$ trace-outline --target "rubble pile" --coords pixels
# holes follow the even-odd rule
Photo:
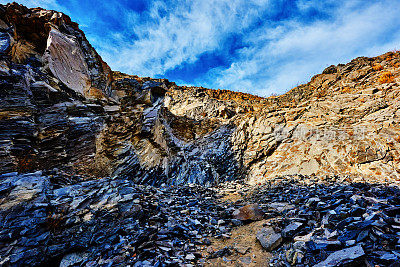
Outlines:
[[[340,266],[348,264],[355,266],[388,266],[400,261],[400,190],[397,184],[375,184],[354,182],[346,176],[340,176],[326,177],[322,182],[320,178],[309,176],[284,176],[272,180],[265,184],[252,187],[237,183],[231,183],[231,191],[241,192],[245,199],[235,204],[250,203],[256,203],[263,209],[265,222],[262,229],[258,233],[256,238],[267,251],[272,251],[274,256],[270,262],[270,266]]]
[[[110,265],[163,266],[186,264],[207,265],[208,259],[226,256],[236,252],[230,247],[204,254],[204,249],[213,245],[213,240],[230,238],[232,229],[240,229],[243,225],[262,220],[263,227],[254,238],[255,242],[260,242],[264,249],[272,253],[271,266],[314,266],[336,266],[341,264],[382,265],[387,266],[400,260],[400,191],[397,186],[365,183],[348,183],[344,179],[321,183],[306,177],[295,178],[286,176],[275,179],[264,185],[252,186],[238,182],[228,182],[212,188],[195,185],[154,187],[135,184],[131,181],[117,178],[107,178],[83,181],[76,178],[68,178],[76,182],[71,185],[59,185],[51,183],[52,177],[61,175],[53,172],[36,172],[27,174],[8,173],[0,176],[0,216],[2,224],[0,235],[0,264],[19,265],[60,264],[66,266],[77,264],[84,266]],[[223,196],[234,190],[242,194],[243,198],[235,202],[222,202]],[[252,247],[242,252],[246,257],[251,256]]]
[[[63,267],[73,263],[85,266],[138,264],[136,266],[164,264],[194,263],[199,257],[197,246],[211,242],[206,237],[229,237],[231,212],[227,207],[218,204],[216,192],[212,189],[193,185],[174,187],[164,185],[159,188],[137,185],[131,181],[118,179],[102,179],[79,182],[68,186],[54,186],[50,181],[53,174],[44,175],[41,171],[22,175],[11,173],[0,175],[0,220],[2,224],[0,235],[0,265],[33,265],[68,262]]]

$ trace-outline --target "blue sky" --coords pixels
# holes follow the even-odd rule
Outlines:
[[[77,22],[95,48],[112,69],[141,76],[160,77],[174,81],[181,85],[191,85],[234,90],[265,96],[275,93],[280,94],[297,85],[305,82],[331,64],[345,63],[358,56],[375,56],[388,51],[400,48],[400,0],[373,1],[363,0],[334,1],[310,0],[211,0],[187,1],[107,0],[103,1],[83,0],[16,0],[20,3],[32,7],[39,6],[64,12]]]

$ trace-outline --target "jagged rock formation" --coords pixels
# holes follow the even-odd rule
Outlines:
[[[399,159],[399,90],[398,79],[400,59],[399,53],[390,53],[374,58],[358,58],[345,65],[331,66],[312,79],[310,83],[297,87],[283,96],[264,98],[223,90],[213,90],[202,88],[182,87],[163,79],[142,78],[112,71],[91,46],[78,26],[62,13],[35,8],[29,9],[14,3],[0,7],[1,44],[1,151],[0,158],[1,172],[43,170],[55,167],[91,176],[117,176],[129,178],[137,182],[153,184],[190,182],[204,184],[243,178],[254,184],[284,174],[324,175],[347,174],[369,179],[398,179],[400,174]]]
[[[325,70],[323,74],[315,76],[309,84],[293,89],[295,95],[300,88],[302,94],[306,92],[313,92],[310,96],[303,97],[303,101],[291,100],[298,103],[295,108],[286,107],[281,110],[289,135],[292,129],[297,127],[287,139],[283,133],[283,147],[275,152],[276,157],[269,157],[268,162],[279,158],[281,165],[280,172],[294,172],[299,171],[304,174],[347,173],[382,178],[389,177],[397,180],[399,173],[398,134],[399,126],[398,122],[399,106],[398,98],[399,94],[399,88],[395,78],[388,83],[382,83],[378,80],[388,70],[394,78],[398,76],[399,53],[388,53],[376,58],[358,58],[345,65],[333,66]],[[290,159],[295,159],[293,155],[302,159],[303,163],[294,161],[290,164]],[[304,168],[297,168],[296,165],[307,164]],[[314,161],[314,167],[310,169],[309,164]],[[290,98],[291,91],[287,94]],[[269,172],[272,177],[273,172]]]
[[[295,105],[287,105],[275,111],[262,114],[258,117],[249,119],[249,126],[253,125],[252,130],[261,128],[253,123],[262,123],[273,124],[275,139],[270,133],[263,134],[263,138],[269,138],[273,140],[271,145],[261,144],[259,149],[270,155],[266,157],[257,157],[257,161],[254,167],[250,167],[249,180],[259,182],[279,174],[292,174],[299,173],[307,175],[314,174],[320,176],[334,173],[361,176],[367,179],[388,179],[394,181],[398,180],[400,174],[399,163],[399,120],[400,110],[398,77],[399,73],[399,52],[386,54],[375,58],[358,58],[345,65],[332,66],[324,70],[323,74],[317,75],[307,84],[294,89],[280,98],[291,97]],[[387,82],[380,82],[380,77],[386,73],[390,73],[392,79]],[[300,99],[292,98],[291,94],[300,95]],[[273,149],[272,153],[268,151],[269,147]],[[305,96],[304,92],[313,93]],[[297,91],[301,90],[302,95]]]

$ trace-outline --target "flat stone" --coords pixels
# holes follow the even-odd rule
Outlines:
[[[303,236],[298,236],[294,237],[294,241],[296,242],[300,241],[301,242],[305,242],[310,241],[313,234],[312,232],[308,234]]]
[[[291,237],[296,234],[296,233],[303,225],[303,223],[299,222],[293,222],[286,226],[282,232],[283,237]]]
[[[284,202],[273,202],[275,203],[270,203],[269,202],[268,207],[273,209],[279,212],[285,212],[294,208],[295,208],[295,206],[291,204]]]
[[[187,254],[185,258],[187,260],[194,260],[196,258],[195,255],[191,254]]]
[[[337,251],[329,255],[326,260],[323,261],[313,266],[316,267],[340,266],[342,263],[346,262],[346,264],[353,262],[358,259],[364,256],[365,254],[363,249],[360,244],[356,246]]]
[[[345,245],[349,247],[350,246],[351,246],[355,245],[356,241],[357,240],[347,240],[345,243]]]
[[[59,266],[61,267],[65,267],[74,266],[80,263],[85,259],[86,255],[87,254],[81,253],[73,253],[65,255],[61,261]]]
[[[248,247],[236,246],[235,245],[234,250],[239,253],[244,255],[245,254],[252,248]]]
[[[335,250],[339,249],[342,245],[340,241],[334,241],[336,240],[331,241],[327,240],[314,240],[315,245],[318,250]]]
[[[261,229],[256,236],[258,240],[261,244],[267,251],[271,251],[278,247],[281,243],[282,242],[282,238],[281,234],[275,232],[272,228],[269,227]]]
[[[355,239],[361,231],[359,230],[348,230],[350,231],[346,231],[338,237],[338,240],[343,243],[344,243],[349,240]]]
[[[394,261],[398,259],[399,258],[395,255],[391,253],[386,253],[380,257],[381,260],[388,261]]]

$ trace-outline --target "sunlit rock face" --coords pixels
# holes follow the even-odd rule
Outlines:
[[[338,174],[354,175],[369,180],[398,180],[400,175],[399,157],[399,71],[400,53],[388,53],[375,58],[358,58],[345,65],[332,66],[306,84],[297,87],[282,96],[265,98],[224,90],[212,90],[199,87],[182,87],[163,79],[142,78],[112,71],[91,46],[78,26],[62,13],[35,8],[29,9],[14,3],[1,6],[0,11],[0,164],[2,173],[13,171],[23,172],[56,168],[92,177],[111,176],[128,178],[138,183],[160,184],[198,183],[208,185],[228,180],[243,179],[252,184],[262,183],[271,178],[285,174],[315,175],[320,176]]]
[[[63,34],[56,29],[51,29],[49,33],[46,50],[43,58],[44,62],[48,67],[52,75],[53,75],[68,87],[78,93],[85,95],[89,92],[91,86],[89,72],[87,65],[84,59],[83,53],[77,41],[72,37]]]
[[[400,52],[392,52],[373,58],[358,58],[345,65],[330,66],[306,84],[298,86],[282,96],[266,98],[231,91],[179,86],[165,79],[144,78],[112,71],[91,46],[78,26],[62,13],[35,8],[30,9],[14,3],[0,6],[0,266],[181,266],[235,264],[249,264],[279,266],[329,266],[344,265],[393,266],[399,261],[400,169],[400,86]]]
[[[258,119],[250,118],[243,124],[249,140],[248,144],[252,144],[251,159],[256,160],[254,166],[249,166],[248,181],[255,184],[276,176],[284,174],[292,174],[315,175],[321,177],[332,174],[345,174],[363,177],[367,180],[384,181],[394,181],[400,179],[399,150],[399,88],[398,84],[399,66],[399,54],[388,53],[375,58],[358,58],[345,65],[333,66],[313,78],[311,82],[301,87],[303,91],[313,93],[295,105],[284,106],[275,111],[262,114]],[[390,72],[395,78],[390,82],[378,82],[384,72]],[[274,130],[269,129],[263,134],[264,128],[260,123],[265,123]],[[297,87],[287,94],[289,96]],[[242,137],[246,135],[239,132]]]

